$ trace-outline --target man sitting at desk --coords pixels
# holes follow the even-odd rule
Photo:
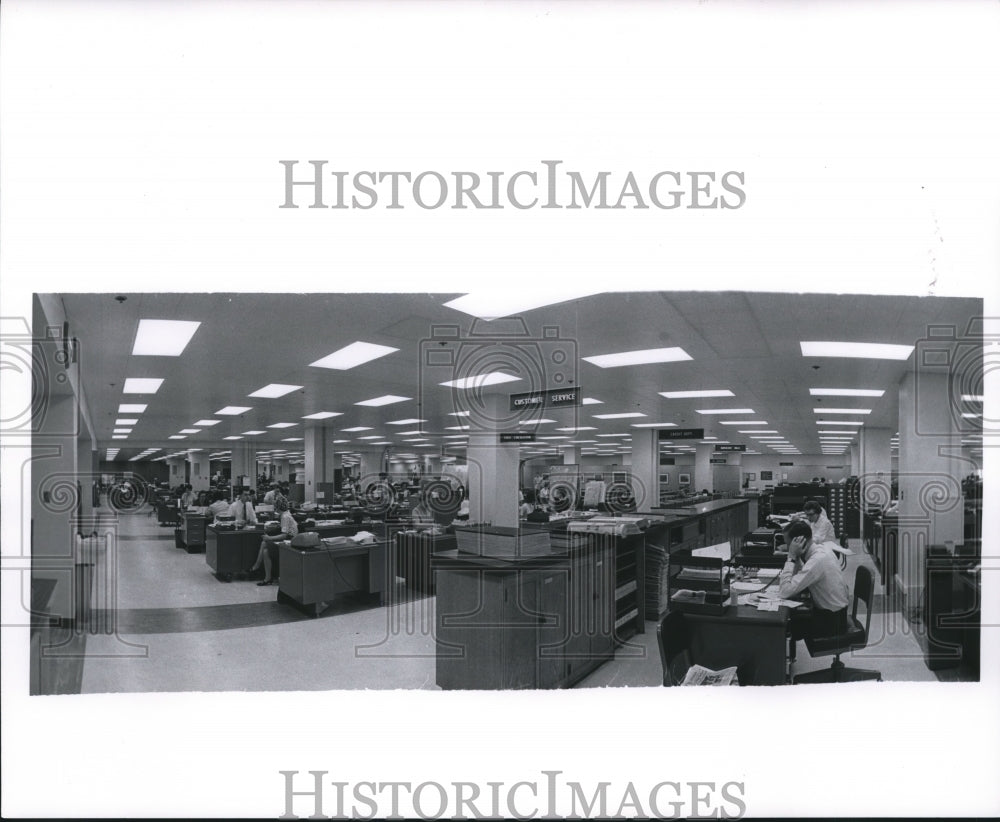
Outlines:
[[[839,561],[829,544],[815,542],[810,524],[799,519],[788,524],[783,531],[789,557],[780,573],[779,595],[786,600],[808,590],[814,605],[809,619],[792,620],[792,634],[791,655],[794,660],[794,642],[806,636],[837,636],[845,633],[847,628],[848,587],[841,572]]]
[[[244,489],[237,500],[232,503],[229,510],[229,515],[234,517],[238,528],[246,524],[257,524],[257,520],[253,505],[250,501],[250,496],[248,491]]]
[[[813,542],[819,543],[826,542],[836,542],[836,535],[833,526],[819,502],[815,500],[808,500],[803,507],[803,513],[811,528]]]

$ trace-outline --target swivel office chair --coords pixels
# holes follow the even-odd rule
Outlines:
[[[676,686],[681,684],[692,663],[689,648],[689,638],[683,612],[669,612],[659,623],[657,629],[657,639],[660,655],[663,686]]]
[[[871,618],[874,585],[871,572],[865,566],[860,566],[856,569],[852,610],[850,614],[846,633],[840,636],[822,637],[806,637],[805,642],[811,657],[835,655],[835,659],[828,669],[798,675],[793,678],[793,684],[832,683],[872,680],[881,681],[882,677],[879,671],[850,668],[845,666],[839,657],[843,653],[866,647],[868,639]],[[858,600],[864,601],[866,609],[864,626],[857,620]]]

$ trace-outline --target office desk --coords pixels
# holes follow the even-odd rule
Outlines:
[[[208,519],[205,515],[196,513],[184,512],[180,538],[185,550],[189,553],[194,553],[204,551],[206,547],[207,535],[206,531]]]
[[[296,605],[314,618],[324,611],[338,594],[356,592],[377,596],[379,605],[383,604],[383,597],[386,586],[387,568],[386,564],[388,542],[384,541],[366,545],[330,548],[301,549],[292,547],[288,541],[278,543],[281,569],[278,587],[277,601]]]
[[[790,610],[783,607],[774,612],[758,611],[755,607],[730,605],[719,615],[685,613],[684,622],[689,634],[691,661],[715,670],[735,665],[742,671],[753,671],[751,682],[742,684],[763,685],[782,685],[788,682],[787,640]]]

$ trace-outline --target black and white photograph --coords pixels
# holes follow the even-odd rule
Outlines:
[[[0,7],[0,267],[3,787],[4,818],[660,818],[994,816],[999,813],[997,386],[1000,358],[1000,62],[997,3],[563,2],[158,2],[11,0]]]

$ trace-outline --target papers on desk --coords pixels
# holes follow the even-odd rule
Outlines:
[[[711,581],[718,582],[721,578],[721,569],[683,567],[677,574],[677,579],[688,580]]]
[[[692,557],[715,558],[725,561],[729,561],[732,556],[732,548],[729,541],[706,547],[694,549],[690,552]]]
[[[755,607],[760,611],[776,611],[781,607],[796,608],[802,606],[802,602],[792,600],[782,599],[775,594],[748,593],[738,596],[738,604]]]

